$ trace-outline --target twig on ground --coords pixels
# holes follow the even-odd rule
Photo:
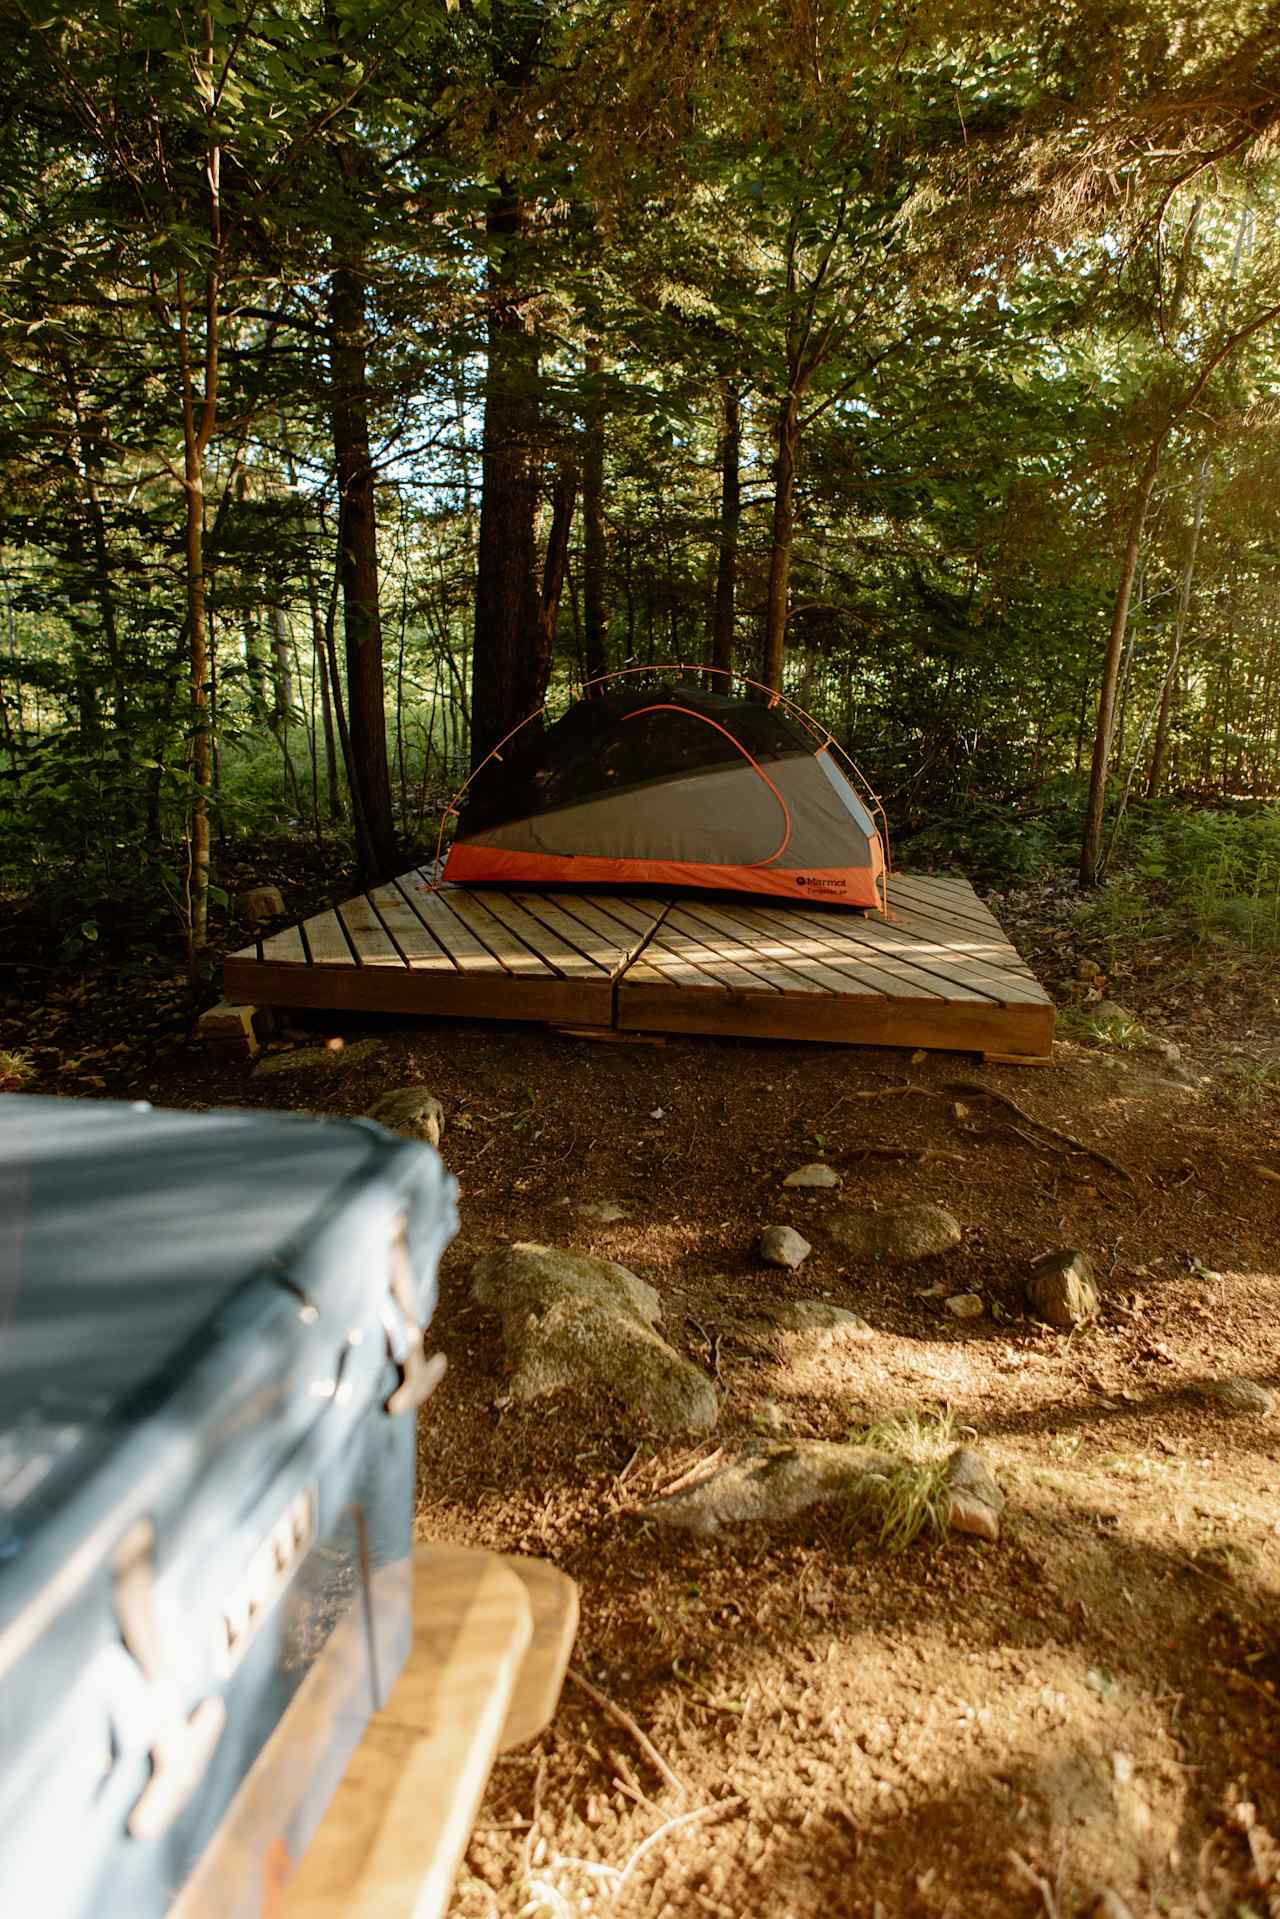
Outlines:
[[[847,1156],[851,1159],[876,1158],[896,1158],[909,1159],[921,1164],[942,1160],[964,1163],[964,1154],[954,1151],[929,1147],[921,1148],[892,1145],[873,1145],[856,1149]]]
[[[616,1483],[619,1487],[624,1483],[634,1467],[642,1449],[642,1444],[637,1444],[627,1461],[616,1478]]]
[[[537,1831],[541,1813],[542,1794],[546,1775],[546,1757],[540,1757],[535,1775],[531,1815],[522,1848],[524,1874],[527,1878],[532,1869],[532,1849],[537,1836]]]
[[[731,1798],[712,1802],[699,1808],[672,1817],[647,1837],[632,1853],[622,1869],[618,1879],[616,1891],[620,1892],[641,1858],[662,1839],[678,1829],[685,1827],[712,1815],[736,1808],[745,1802],[739,1794]]]
[[[654,1497],[665,1497],[683,1489],[719,1464],[724,1455],[724,1449],[722,1445],[711,1453],[697,1460],[670,1482],[658,1490]]]
[[[946,1092],[973,1097],[985,1098],[1010,1110],[1027,1126],[1065,1144],[1073,1150],[1093,1159],[1129,1182],[1133,1184],[1133,1174],[1104,1152],[1086,1144],[1073,1135],[1037,1119],[1026,1111],[1011,1097],[993,1088],[970,1082],[952,1082],[947,1084]]]
[[[1280,1699],[1263,1684],[1250,1675],[1221,1664],[1211,1664],[1209,1670],[1229,1680],[1233,1686],[1242,1685],[1253,1690],[1276,1712],[1280,1712]]]
[[[576,1669],[570,1666],[566,1676],[575,1684],[617,1725],[628,1733],[670,1787],[682,1797],[686,1796],[685,1786],[632,1716],[609,1699]]]
[[[1038,1892],[1043,1902],[1047,1919],[1060,1919],[1058,1903],[1052,1887],[1046,1878],[1036,1872],[1016,1850],[1010,1849],[1007,1856],[1015,1868],[1030,1885]]]

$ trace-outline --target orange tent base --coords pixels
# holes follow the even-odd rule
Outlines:
[[[627,886],[653,888],[694,888],[740,892],[817,904],[826,903],[880,910],[884,904],[879,883],[884,864],[879,856],[871,867],[789,870],[774,866],[720,865],[689,862],[553,855],[503,849],[467,842],[451,846],[443,874],[445,881],[467,885],[490,884],[508,888],[522,885]],[[880,853],[873,841],[873,856]]]

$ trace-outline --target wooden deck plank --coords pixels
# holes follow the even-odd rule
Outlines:
[[[604,917],[642,939],[649,934],[671,905],[671,896],[565,893],[555,895],[568,909],[576,913],[585,905],[595,915]]]
[[[654,934],[646,950],[656,960],[658,952],[668,953],[687,964],[691,964],[708,976],[708,984],[749,991],[762,990],[783,991],[782,987],[768,977],[768,963],[762,968],[747,968],[730,959],[722,957],[715,946],[708,941],[703,930],[686,916],[681,902],[673,906]]]
[[[443,891],[434,889],[417,874],[401,877],[398,884],[407,901],[459,971],[470,974],[497,975],[506,980],[511,975],[494,954],[448,906]]]
[[[406,964],[403,956],[388,935],[371,901],[364,895],[342,903],[337,911],[361,966],[383,966],[402,967]]]
[[[614,985],[608,980],[562,979],[547,973],[533,978],[510,975],[493,963],[487,971],[427,972],[412,968],[306,967],[236,964],[231,958],[224,963],[224,991],[230,1000],[264,1006],[403,1014],[417,1016],[609,1027],[612,1019]]]
[[[307,965],[307,956],[300,928],[294,925],[261,941],[261,959],[269,963]],[[247,949],[236,958],[248,956],[259,957],[252,949]]]
[[[984,992],[977,983],[962,983],[951,978],[941,979],[917,962],[909,947],[904,950],[900,942],[883,937],[892,931],[881,919],[844,912],[838,915],[829,911],[806,914],[805,909],[783,909],[784,922],[807,937],[822,937],[830,942],[834,952],[885,974],[895,984],[880,988],[890,996],[908,998],[922,997],[995,1001],[1000,997],[994,991]]]
[[[809,971],[797,956],[779,948],[767,933],[757,934],[735,923],[732,918],[706,902],[700,901],[681,907],[680,920],[687,927],[704,929],[708,945],[721,957],[740,964],[783,991],[837,992],[849,989],[851,982],[831,973],[822,978],[821,966]]]
[[[735,902],[730,906],[716,908],[772,949],[775,944],[792,948],[801,966],[810,971],[819,966],[834,981],[841,981],[838,990],[864,996],[877,993],[891,997],[945,998],[939,984],[929,985],[914,968],[906,967],[888,956],[873,956],[868,949],[821,937],[816,928],[822,924],[814,914],[810,925],[799,913],[789,921],[774,908],[755,909]]]
[[[618,923],[591,914],[588,904],[576,896],[566,898],[550,893],[517,892],[513,898],[552,931],[612,976],[639,946],[646,935],[627,931]],[[655,917],[648,930],[657,922]]]
[[[328,910],[303,922],[302,931],[312,966],[355,968],[356,962],[336,911]]]
[[[970,1001],[945,1003],[875,997],[752,994],[685,988],[673,994],[665,982],[655,983],[644,966],[629,970],[618,985],[617,1020],[620,1030],[704,1033],[784,1040],[986,1052],[1042,1058],[1049,1053],[1052,1038],[1053,1008],[1028,1005],[1012,1007]]]
[[[384,925],[411,969],[451,973],[458,970],[456,961],[442,948],[396,882],[372,889],[369,895]]]
[[[951,952],[986,971],[994,981],[1010,981],[1039,989],[1033,973],[1004,942],[998,942],[982,932],[959,929],[913,913],[904,913],[895,920],[895,930],[909,937],[918,947],[923,961],[928,948]]]
[[[468,893],[458,887],[436,892],[433,900],[463,928],[510,974],[517,976],[556,977],[555,969],[538,954],[533,951],[490,910],[484,893]]]
[[[1003,963],[1011,969],[1031,971],[995,918],[983,909],[980,915],[961,915],[950,910],[946,904],[929,897],[912,895],[898,898],[892,903],[890,924],[909,927],[926,925],[932,928],[944,939],[953,938],[959,941],[986,940],[1002,957]]]
[[[513,895],[490,890],[484,894],[484,906],[489,913],[535,953],[552,970],[565,977],[599,978],[602,972],[611,977],[612,968],[603,968],[592,958],[570,942],[543,919],[539,919]]]

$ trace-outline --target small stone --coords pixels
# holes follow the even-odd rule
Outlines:
[[[948,1523],[951,1529],[993,1542],[998,1539],[1000,1518],[1007,1501],[979,1453],[973,1447],[961,1447],[954,1452],[948,1462],[946,1474],[950,1496]]]
[[[1027,1285],[1028,1302],[1036,1316],[1050,1325],[1061,1330],[1071,1330],[1095,1318],[1100,1307],[1088,1256],[1079,1250],[1065,1249],[1048,1253],[1033,1263]]]
[[[1090,1912],[1090,1919],[1133,1919],[1132,1910],[1113,1888],[1104,1888],[1099,1892]]]
[[[807,1189],[831,1189],[839,1187],[842,1183],[841,1175],[826,1163],[814,1162],[800,1167],[786,1176],[783,1181],[784,1187]]]
[[[786,1225],[772,1225],[763,1230],[758,1243],[758,1255],[764,1264],[791,1270],[797,1269],[812,1251],[811,1244],[798,1232]]]
[[[1121,1022],[1137,1027],[1141,1026],[1134,1014],[1117,1002],[1108,998],[1102,998],[1092,1007],[1091,1012],[1094,1019],[1110,1022]]]
[[[304,1072],[316,1069],[331,1072],[345,1068],[373,1055],[380,1049],[382,1042],[370,1037],[345,1046],[338,1052],[323,1046],[319,1046],[272,1054],[259,1060],[254,1076]]]
[[[946,1310],[957,1319],[966,1320],[975,1319],[982,1316],[985,1310],[984,1303],[980,1296],[972,1293],[962,1293],[949,1296],[946,1301]]]
[[[608,1224],[626,1220],[629,1216],[625,1209],[612,1200],[579,1202],[576,1207],[577,1214],[585,1219],[603,1224]]]
[[[752,1423],[759,1431],[775,1436],[785,1432],[785,1418],[781,1409],[775,1401],[764,1400],[753,1410]]]
[[[445,1115],[440,1101],[423,1086],[413,1086],[386,1092],[368,1109],[366,1116],[407,1137],[438,1147],[444,1129]]]
[[[940,1254],[958,1245],[962,1236],[960,1225],[949,1211],[933,1203],[915,1203],[896,1208],[834,1215],[827,1222],[830,1233],[847,1250],[862,1257],[912,1260]]]
[[[264,921],[283,915],[286,909],[282,894],[277,886],[263,885],[244,890],[235,899],[235,910],[239,916],[252,922]]]
[[[1227,1410],[1265,1416],[1271,1412],[1273,1402],[1271,1393],[1257,1382],[1245,1376],[1230,1376],[1207,1383],[1205,1390],[1212,1399]]]

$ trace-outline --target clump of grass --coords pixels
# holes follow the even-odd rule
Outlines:
[[[1256,1107],[1262,1104],[1268,1097],[1280,1094],[1280,1059],[1237,1063],[1233,1070],[1238,1083],[1238,1097],[1242,1105]]]
[[[889,1553],[901,1553],[922,1537],[939,1539],[946,1533],[950,1500],[947,1465],[957,1442],[950,1414],[936,1416],[909,1412],[891,1415],[850,1431],[849,1442],[882,1455],[889,1463],[887,1471],[864,1474],[850,1493],[850,1515],[860,1521],[871,1518],[877,1521],[877,1543]]]
[[[35,1078],[35,1070],[25,1052],[0,1049],[0,1093],[18,1092]]]
[[[1133,1050],[1142,1047],[1150,1037],[1139,1021],[1128,1014],[1111,1014],[1101,1015],[1086,1008],[1067,1008],[1059,1012],[1057,1026],[1066,1036],[1083,1042],[1106,1045],[1121,1050]]]

